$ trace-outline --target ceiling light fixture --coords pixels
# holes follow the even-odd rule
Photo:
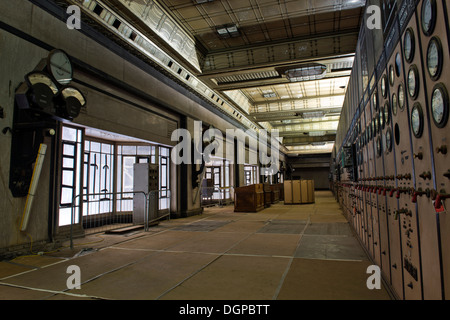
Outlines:
[[[296,68],[285,71],[285,76],[290,82],[294,82],[323,79],[326,74],[327,68],[325,65],[314,63],[310,63],[312,64],[307,64],[296,67]]]
[[[238,29],[236,25],[234,24],[227,24],[229,25],[224,25],[216,28],[216,31],[220,37],[225,38],[234,37],[238,37],[240,34]]]

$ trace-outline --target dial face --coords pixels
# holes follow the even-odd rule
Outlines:
[[[401,73],[401,57],[399,53],[397,53],[395,60],[395,71],[397,76],[399,77]]]
[[[389,124],[390,120],[390,106],[388,101],[386,101],[384,108],[384,122],[387,124]]]
[[[83,95],[78,89],[71,87],[67,87],[62,90],[62,94],[65,99],[70,98],[68,97],[73,97],[77,99],[80,103],[82,107],[83,106],[86,104],[86,100]]]
[[[385,112],[384,107],[381,107],[381,109],[379,115],[379,121],[380,129],[383,128],[384,130],[385,126],[384,116]]]
[[[60,84],[65,85],[69,84],[72,81],[73,71],[71,62],[68,56],[64,51],[60,50],[54,50],[49,54],[48,61],[48,67],[49,71],[57,82]]]
[[[440,128],[444,128],[447,123],[449,115],[449,98],[447,90],[443,84],[437,84],[433,90],[431,101],[431,107],[433,120],[436,126]]]
[[[397,110],[398,104],[397,95],[394,93],[392,96],[392,111],[394,115],[397,115]]]
[[[381,91],[383,98],[386,98],[387,94],[387,89],[386,85],[387,81],[387,76],[385,75],[384,74],[381,80]]]
[[[417,68],[413,65],[410,69],[408,73],[408,92],[412,99],[418,98],[417,97],[419,89],[419,80]]]
[[[431,78],[434,80],[438,79],[441,73],[442,69],[442,46],[440,41],[437,37],[433,37],[430,41],[428,46],[427,53],[427,69]]]
[[[422,135],[424,122],[423,124],[423,113],[421,105],[417,102],[413,107],[412,111],[411,112],[411,128],[413,133],[416,138],[420,138]]]
[[[381,141],[379,137],[378,137],[376,141],[377,155],[380,156],[381,154]]]
[[[394,67],[391,65],[389,69],[389,81],[391,86],[393,86],[394,85],[395,75]]]
[[[421,21],[422,29],[425,35],[429,36],[434,30],[435,25],[436,21],[436,4],[435,0],[424,0],[422,4],[421,19]]]
[[[372,108],[373,108],[372,110],[378,111],[378,106],[379,108],[378,101],[378,97],[376,89],[372,97]]]
[[[413,30],[410,28],[406,31],[404,39],[404,56],[406,61],[410,63],[411,63],[414,57],[415,47],[415,43]]]
[[[58,89],[51,78],[47,75],[44,73],[37,72],[33,72],[29,74],[26,77],[28,81],[32,86],[38,83],[42,83],[46,85],[52,90],[53,94],[57,94],[58,90]]]
[[[401,110],[403,110],[405,105],[405,95],[404,86],[401,84],[398,89],[398,105]]]
[[[386,148],[388,152],[392,151],[392,132],[390,128],[388,128],[388,130],[386,132]]]

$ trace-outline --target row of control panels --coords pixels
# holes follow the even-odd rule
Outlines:
[[[352,150],[353,161],[345,160],[351,166],[343,167],[341,161],[335,163],[333,190],[347,217],[370,256],[380,267],[384,277],[390,288],[399,299],[450,299],[450,211],[450,199],[450,169],[449,150],[450,146],[449,101],[450,78],[446,71],[450,69],[450,57],[449,4],[444,0],[422,0],[417,2],[403,28],[399,28],[398,40],[390,55],[385,57],[383,67],[377,67],[375,74],[375,84],[368,91],[369,98],[361,105],[359,115],[349,132],[350,139],[346,143],[347,150]]]

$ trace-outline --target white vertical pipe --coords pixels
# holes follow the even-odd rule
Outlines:
[[[28,194],[25,206],[21,224],[20,230],[25,231],[27,227],[30,215],[30,212],[35,193],[38,183],[46,152],[47,148],[47,145],[41,143],[38,153],[37,159],[35,164]]]

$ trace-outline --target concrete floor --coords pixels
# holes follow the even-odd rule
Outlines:
[[[148,231],[122,235],[99,234],[76,240],[74,250],[67,248],[40,256],[19,257],[11,261],[0,262],[0,299],[40,300],[45,299],[91,299],[210,300],[325,300],[329,299],[350,300],[364,299],[368,300],[391,299],[385,288],[369,290],[365,284],[369,276],[366,271],[371,264],[352,232],[331,192],[319,191],[316,195],[316,203],[304,205],[284,205],[280,203],[257,213],[235,213],[232,206],[220,208],[207,208],[203,215],[162,222]],[[81,273],[81,289],[67,289],[68,276],[67,268],[72,265],[79,266]]]

